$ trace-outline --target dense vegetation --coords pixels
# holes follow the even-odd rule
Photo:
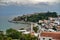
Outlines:
[[[33,35],[33,36],[30,34],[22,34],[22,33],[17,31],[17,30],[11,28],[6,30],[6,34],[0,33],[0,40],[11,40],[15,39],[20,40],[37,40],[37,37]]]
[[[37,27],[33,27],[34,32],[36,32],[37,34],[38,29],[38,25]]]
[[[44,20],[44,19],[48,20],[49,17],[57,17],[57,13],[55,12],[48,12],[44,13],[37,13],[29,15],[25,15],[16,17],[12,20],[15,21],[23,21],[21,20],[25,21],[34,22],[38,22],[38,20]]]

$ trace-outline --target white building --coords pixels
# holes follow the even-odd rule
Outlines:
[[[43,23],[43,21],[41,20],[39,20],[39,23]]]
[[[20,32],[26,32],[26,30],[17,30]]]
[[[18,31],[23,33],[24,34],[29,34],[30,32],[31,31],[23,30],[18,30]]]

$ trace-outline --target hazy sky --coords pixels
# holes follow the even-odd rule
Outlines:
[[[30,13],[41,12],[54,11],[60,14],[60,0],[0,0],[0,16],[3,15],[3,16],[6,15],[19,15],[26,14]]]

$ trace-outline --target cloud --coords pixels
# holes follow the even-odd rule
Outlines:
[[[29,5],[33,4],[31,5],[35,4],[38,4],[42,2],[50,4],[56,3],[60,3],[60,0],[0,0],[0,5],[13,5],[11,4],[15,5],[16,4],[20,5],[24,5],[31,4]]]

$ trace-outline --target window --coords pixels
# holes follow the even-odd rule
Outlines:
[[[51,40],[53,39],[48,39]]]
[[[45,38],[42,39],[45,40]]]

